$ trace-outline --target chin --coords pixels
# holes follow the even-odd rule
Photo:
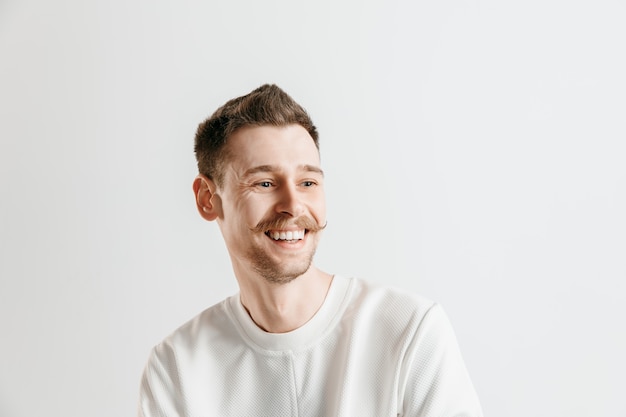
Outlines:
[[[264,259],[263,265],[256,265],[256,269],[259,274],[264,277],[267,282],[275,284],[286,284],[291,282],[306,273],[310,268],[312,264],[312,256],[304,262],[297,265],[290,265],[290,267],[285,267],[281,265],[276,265],[267,259]]]

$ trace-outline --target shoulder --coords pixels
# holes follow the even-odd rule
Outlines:
[[[152,349],[143,373],[140,389],[140,410],[145,416],[188,415],[187,408],[194,397],[188,397],[190,388],[192,393],[195,387],[209,387],[215,384],[215,375],[218,375],[225,352],[232,351],[232,346],[238,345],[237,332],[232,323],[232,316],[228,309],[229,298],[202,312],[178,328]]]
[[[391,325],[395,323],[399,326],[405,327],[409,322],[415,325],[419,324],[426,316],[430,310],[439,308],[435,302],[421,295],[409,292],[398,288],[380,285],[362,279],[352,278],[352,299],[351,306],[355,314],[367,316],[370,319],[375,319]]]
[[[370,343],[367,349],[382,357],[391,357],[392,363],[385,365],[393,368],[397,374],[399,415],[422,415],[426,409],[429,415],[455,415],[482,416],[480,405],[464,364],[452,326],[443,308],[437,303],[425,297],[395,288],[386,287],[354,279],[352,304],[356,316],[361,317],[355,320],[360,334],[366,334]]]
[[[192,355],[196,352],[206,350],[209,345],[214,345],[235,336],[236,332],[232,323],[232,318],[228,305],[230,297],[206,309],[176,329],[153,348],[153,356],[167,357],[173,360],[176,356],[180,356],[181,354]]]
[[[351,329],[353,335],[360,339],[364,338],[374,344],[382,346],[396,345],[399,350],[396,354],[402,356],[406,353],[406,349],[425,333],[439,333],[443,329],[447,329],[449,324],[441,306],[428,298],[421,295],[400,289],[381,285],[352,277],[350,285],[349,295],[346,309],[342,316],[342,323],[345,329]]]

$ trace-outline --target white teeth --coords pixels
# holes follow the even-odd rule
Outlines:
[[[275,240],[285,240],[289,241],[296,240],[300,240],[304,238],[305,230],[297,230],[295,231],[281,231],[283,232],[276,231],[272,232],[268,232],[268,236]]]

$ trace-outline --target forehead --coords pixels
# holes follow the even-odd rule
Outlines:
[[[266,125],[260,126],[251,126],[242,128],[233,133],[228,140],[227,149],[229,156],[229,164],[231,168],[240,173],[256,166],[274,166],[282,170],[288,170],[307,165],[319,167],[320,163],[319,152],[312,137],[302,126],[296,124],[279,127]]]

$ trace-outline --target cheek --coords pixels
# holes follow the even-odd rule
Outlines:
[[[263,210],[264,204],[260,201],[256,201],[255,199],[245,198],[241,198],[235,208],[238,214],[239,220],[247,226],[252,227],[256,226],[259,221],[263,218],[266,213]]]
[[[322,223],[326,222],[326,207],[325,196],[323,191],[315,200],[312,205],[313,209],[313,215],[317,218],[318,222]]]

